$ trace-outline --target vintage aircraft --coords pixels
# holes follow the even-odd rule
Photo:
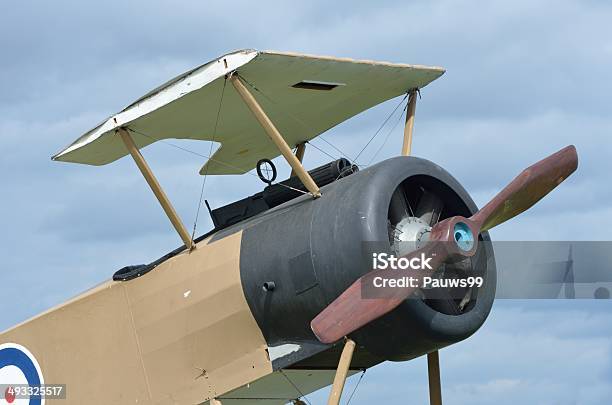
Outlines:
[[[192,70],[155,89],[88,132],[52,158],[57,161],[103,166],[130,154],[184,243],[181,247],[146,265],[128,266],[116,272],[110,280],[61,305],[0,334],[0,384],[66,384],[66,402],[73,404],[264,404],[303,403],[305,395],[333,383],[328,404],[339,404],[346,377],[388,360],[404,361],[428,354],[431,403],[441,403],[438,350],[466,338],[479,329],[489,314],[495,295],[496,270],[487,230],[527,210],[577,169],[577,154],[571,145],[526,169],[480,210],[457,180],[436,164],[410,155],[417,91],[445,73],[442,68],[286,53],[246,50],[230,53]],[[261,192],[211,212],[215,229],[195,239],[187,230],[138,149],[169,138],[213,141],[222,144],[201,170],[202,175],[240,174],[256,169],[269,185]],[[402,155],[359,170],[351,160],[341,159],[307,172],[301,163],[306,142],[368,108],[407,93],[408,98]],[[443,277],[478,274],[486,280],[482,286],[463,289],[460,296],[432,297],[417,288],[396,289],[390,297],[362,298],[361,285],[382,270],[372,270],[364,255],[369,242],[382,244],[382,249],[409,258],[428,253],[435,263],[428,276]],[[282,155],[293,169],[291,179],[277,183],[263,172],[272,158]],[[43,404],[46,398],[35,394],[22,403]],[[21,401],[6,394],[0,404]],[[117,201],[117,209],[138,211]]]

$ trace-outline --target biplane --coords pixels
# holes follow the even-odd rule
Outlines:
[[[331,384],[329,404],[339,404],[346,377],[387,361],[407,361],[427,354],[431,403],[441,403],[438,350],[469,337],[485,322],[495,298],[496,268],[488,230],[522,213],[550,192],[577,168],[577,153],[571,145],[524,170],[480,210],[460,183],[436,163],[410,156],[417,92],[444,73],[443,68],[287,53],[244,50],[224,55],[163,84],[78,138],[51,159],[58,161],[103,166],[130,154],[183,242],[180,247],[149,264],[127,266],[115,272],[111,279],[63,304],[0,334],[0,384],[65,384],[67,404],[302,404],[307,394]],[[215,229],[196,237],[187,230],[140,151],[147,145],[169,139],[203,140],[221,144],[200,170],[201,175],[242,174],[255,170],[267,184],[263,191],[210,211]],[[302,164],[306,144],[329,129],[374,106],[406,94],[406,117],[401,155],[364,168],[345,157],[308,171]],[[362,284],[379,274],[363,256],[370,243],[407,259],[428,253],[434,262],[429,277],[458,277],[476,273],[484,278],[483,286],[463,288],[458,295],[431,296],[417,287],[395,289],[390,296],[375,298],[362,297]],[[282,156],[291,168],[291,178],[278,182],[271,159]],[[45,404],[46,397],[36,394],[24,399],[0,395],[0,403]],[[137,214],[137,207],[117,206]]]

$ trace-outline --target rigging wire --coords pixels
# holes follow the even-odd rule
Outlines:
[[[363,369],[358,381],[351,393],[347,401],[346,405],[349,405],[362,380],[365,375],[366,371],[366,369]]]
[[[342,156],[349,160],[352,163],[357,165],[357,162],[349,157],[341,150],[333,144],[327,140],[321,135],[320,135],[316,138],[319,138],[324,142],[326,143],[338,152]]]
[[[337,158],[328,153],[324,150],[317,146],[311,141],[307,141],[306,143],[310,145],[322,153],[334,160],[338,159]]]
[[[288,185],[281,183],[283,182],[279,182],[274,184],[279,185],[281,186],[297,192],[304,194],[310,194],[309,192],[292,187]]]
[[[407,111],[408,103],[406,103],[401,114],[400,115],[397,120],[391,128],[386,135],[384,140],[383,142],[371,158],[366,166],[370,166],[380,152],[386,144],[390,136],[393,132],[399,123],[401,122],[402,118]]]
[[[225,76],[220,98],[219,105],[216,117],[213,133],[212,139],[210,142],[209,156],[212,155],[212,151],[214,144],[215,139],[222,108],[223,100],[227,82],[227,76]],[[209,165],[207,163],[204,175],[201,188],[200,195],[193,227],[192,236],[192,241],[195,237],[196,230],[203,199],[205,187],[209,169]]]
[[[300,396],[302,398],[310,405],[312,405],[307,396],[303,394],[296,384],[294,384],[288,376],[284,373],[282,369],[279,369],[280,372],[285,378],[295,389]]]
[[[354,160],[357,161],[357,160],[369,145],[377,136],[391,118],[396,112],[400,106],[401,106],[408,96],[408,92],[404,96],[392,111],[383,122],[381,125],[368,141],[357,155]]]

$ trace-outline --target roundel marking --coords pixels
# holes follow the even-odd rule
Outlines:
[[[45,405],[45,400],[39,395],[30,396],[29,400],[16,398],[9,389],[11,384],[18,385],[27,384],[33,386],[45,384],[41,369],[36,359],[28,349],[18,344],[12,343],[0,344],[0,385],[9,386],[5,391],[0,393],[0,404],[5,403],[19,405]]]

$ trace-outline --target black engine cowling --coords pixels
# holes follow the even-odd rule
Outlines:
[[[216,234],[213,239],[243,229],[240,264],[243,288],[249,305],[270,346],[299,342],[316,344],[317,340],[310,328],[310,321],[359,277],[371,269],[369,257],[372,242],[391,254],[394,222],[398,221],[397,207],[391,200],[401,194],[411,212],[426,192],[439,198],[436,220],[455,215],[469,216],[478,209],[465,189],[447,172],[432,162],[414,157],[395,157],[322,187],[322,198],[302,196]],[[436,299],[408,299],[390,313],[350,335],[358,344],[377,356],[391,360],[408,360],[464,339],[478,330],[488,316],[494,299],[496,280],[495,262],[490,244],[480,243],[478,253],[459,270],[483,275],[485,286],[470,291],[461,302]],[[485,241],[490,238],[486,232],[479,237]]]

